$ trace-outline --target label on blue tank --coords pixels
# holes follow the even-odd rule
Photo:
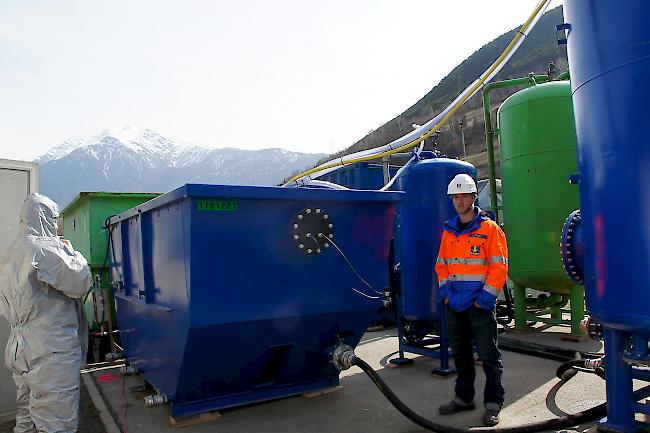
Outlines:
[[[236,200],[197,200],[197,209],[200,211],[237,211],[238,204]]]

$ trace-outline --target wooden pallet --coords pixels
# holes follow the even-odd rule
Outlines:
[[[221,414],[217,411],[203,413],[196,415],[192,415],[176,418],[169,416],[168,420],[170,425],[175,428],[180,428],[204,424],[218,420],[221,418]]]
[[[334,387],[324,389],[310,392],[303,393],[302,396],[304,398],[312,398],[321,396],[329,394],[343,390],[343,386],[339,385]]]

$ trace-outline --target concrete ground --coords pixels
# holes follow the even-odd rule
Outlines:
[[[228,433],[242,432],[333,433],[365,432],[380,433],[413,433],[426,431],[403,416],[390,404],[361,370],[355,367],[341,374],[342,391],[312,398],[298,396],[222,411],[220,419],[205,424],[182,428],[187,433],[213,432]],[[605,402],[605,382],[594,375],[580,373],[561,388],[554,372],[561,362],[503,350],[505,370],[504,378],[507,394],[500,427],[548,419],[567,413],[574,413]],[[436,407],[449,401],[453,397],[454,377],[441,378],[430,374],[439,361],[411,354],[416,361],[413,365],[399,369],[385,368],[398,349],[396,334],[393,330],[368,332],[355,353],[371,364],[401,399],[416,412],[433,421],[459,427],[481,426],[482,392],[484,378],[479,365],[477,377],[477,410],[445,417],[438,415]],[[145,409],[142,398],[143,380],[138,376],[130,376],[122,380],[117,367],[86,373],[99,391],[112,419],[107,422],[107,433],[125,432],[128,423],[128,432],[166,432],[179,431],[168,424],[169,410],[167,406]],[[579,343],[561,341],[560,336],[568,331],[560,326],[525,334],[506,333],[504,337],[580,351],[599,351],[602,347],[599,343],[587,340]],[[594,423],[557,431],[566,432],[582,432],[592,427]]]
[[[78,433],[107,433],[100,416],[99,412],[89,394],[88,391],[82,380],[80,392],[80,412]],[[12,433],[15,425],[14,421],[11,422],[0,424],[0,433]]]

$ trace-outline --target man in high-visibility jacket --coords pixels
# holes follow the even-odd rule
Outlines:
[[[475,373],[472,340],[476,342],[478,357],[482,363],[486,378],[484,397],[485,413],[483,419],[485,425],[496,425],[499,421],[499,414],[504,401],[505,390],[502,384],[503,363],[497,344],[497,325],[495,313],[496,299],[507,278],[508,260],[506,238],[500,227],[484,212],[474,205],[477,195],[476,183],[469,175],[461,174],[455,177],[448,186],[448,194],[452,199],[457,215],[445,223],[435,270],[439,281],[439,300],[445,304],[449,339],[457,371],[454,400],[438,408],[441,415],[447,415],[462,411],[475,409],[474,399],[475,393],[474,387]]]

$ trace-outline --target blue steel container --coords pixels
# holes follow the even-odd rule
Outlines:
[[[336,170],[319,177],[318,180],[326,181],[341,185],[351,189],[366,190],[380,190],[384,185],[384,167],[379,164],[370,164],[367,162],[359,162],[353,164],[341,167]],[[395,311],[393,305],[385,306],[382,305],[378,310],[374,318],[371,322],[369,327],[382,326],[387,326],[395,323]],[[391,179],[397,172],[399,167],[393,166],[389,166],[389,172]],[[389,190],[396,190],[395,183]]]
[[[341,191],[290,188],[196,185],[188,184],[111,219],[112,277],[116,287],[116,311],[126,357],[160,393],[168,396],[172,406],[172,417],[256,402],[338,385],[338,370],[331,364],[330,352],[341,342],[355,347],[381,302],[355,293],[354,289],[376,296],[352,271],[338,252],[321,241],[322,253],[307,253],[308,241],[301,250],[294,236],[294,224],[302,223],[298,216],[321,215],[326,224],[330,224],[334,240],[361,275],[380,293],[388,284],[388,258],[395,208],[402,194],[395,192]]]
[[[407,320],[420,320],[429,321],[438,319],[438,306],[437,302],[438,284],[434,270],[442,235],[444,222],[455,215],[452,202],[447,195],[447,186],[454,176],[464,172],[476,179],[476,169],[472,164],[458,160],[443,158],[434,158],[413,163],[404,170],[396,182],[397,189],[406,192],[398,208],[397,245],[397,253],[401,268],[400,276],[401,304],[403,315]]]
[[[565,20],[570,26],[568,33],[568,51],[578,144],[581,207],[585,247],[586,298],[588,310],[596,320],[612,328],[650,335],[650,208],[648,204],[650,195],[650,139],[646,128],[650,87],[650,1],[623,2],[571,0],[565,2]]]
[[[352,189],[369,190],[378,190],[384,186],[383,166],[379,164],[370,164],[367,162],[360,162],[345,166],[319,177],[318,180],[326,181],[338,184]],[[399,167],[393,166],[389,166],[389,171],[391,179],[395,175]]]

